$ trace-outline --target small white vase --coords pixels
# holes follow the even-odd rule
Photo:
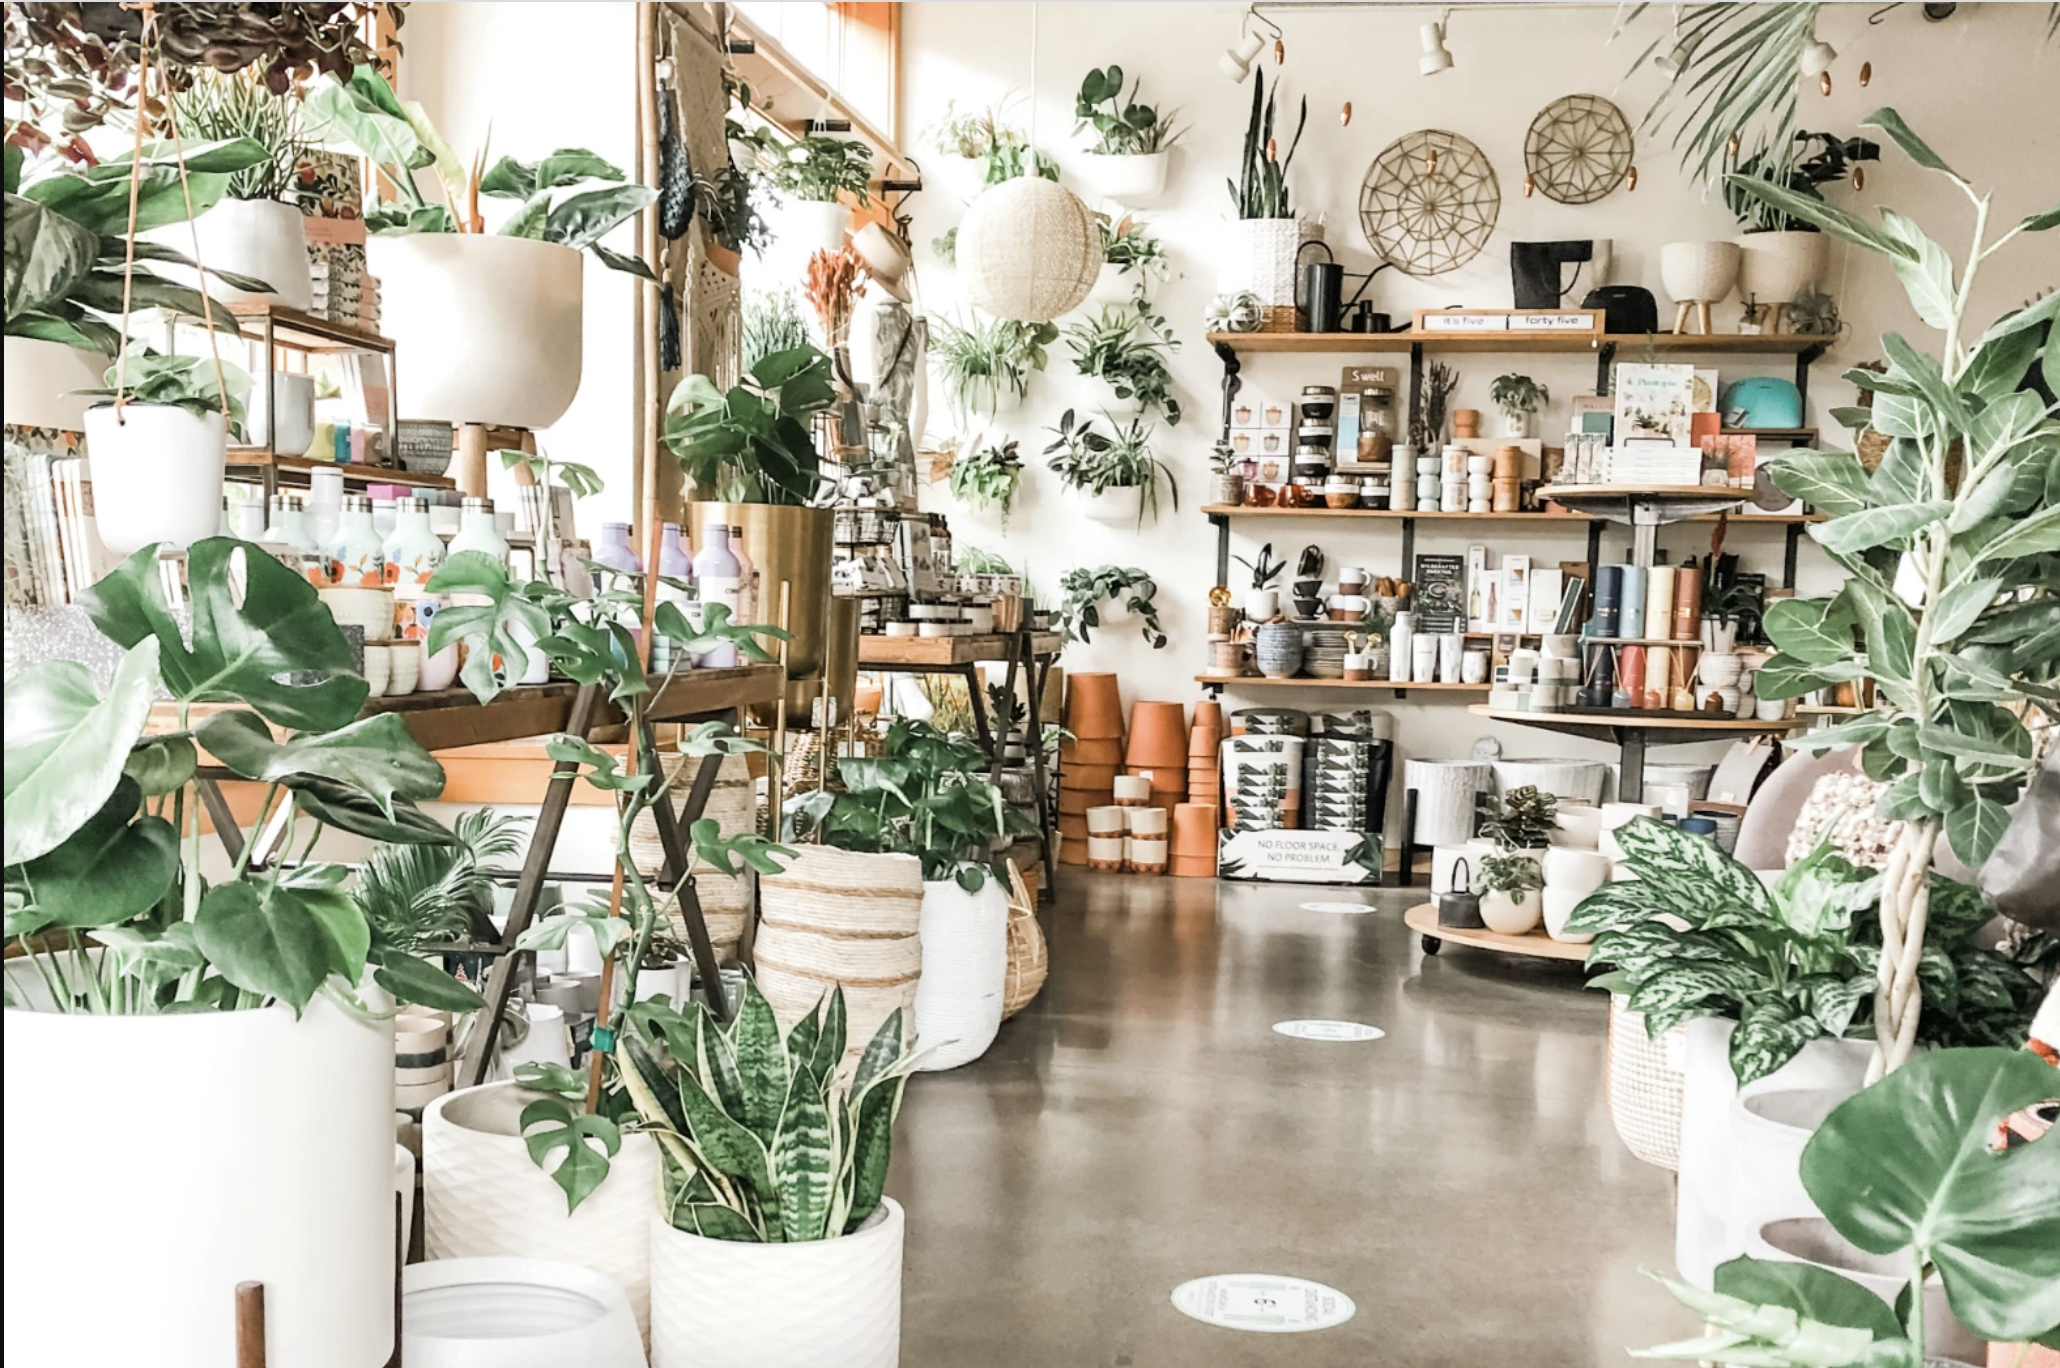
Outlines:
[[[1501,412],[1502,436],[1509,439],[1528,439],[1534,435],[1535,415],[1527,412],[1515,413]]]
[[[1541,866],[1547,889],[1558,889],[1573,894],[1577,900],[1596,890],[1609,879],[1610,861],[1598,852],[1569,846],[1551,846],[1543,852]]]
[[[1165,190],[1172,154],[1170,150],[1153,153],[1127,154],[1086,154],[1081,161],[1084,178],[1099,195],[1125,205],[1147,202],[1159,196]]]
[[[991,1045],[1001,1022],[1007,963],[1007,894],[990,872],[978,892],[968,893],[953,879],[925,881],[920,927],[921,970],[914,1001],[916,1040],[923,1070],[947,1070],[974,1061]]]
[[[1096,281],[1078,312],[1091,313],[1108,304],[1126,302],[1131,294],[1131,279],[1118,264],[1105,262],[1097,274]]]
[[[1482,920],[1490,931],[1506,935],[1522,935],[1537,929],[1542,916],[1542,903],[1539,889],[1527,889],[1515,894],[1503,891],[1486,893],[1481,897],[1480,909]]]
[[[1268,588],[1264,589],[1254,588],[1246,591],[1244,609],[1247,618],[1256,623],[1268,622],[1280,614],[1280,595],[1277,589]]]
[[[28,337],[6,336],[4,344],[4,421],[8,426],[83,431],[87,406],[97,400],[76,391],[101,387],[112,359],[95,352]]]
[[[124,557],[146,546],[169,543],[181,548],[219,533],[226,457],[226,425],[219,411],[196,415],[182,408],[129,402],[118,415],[113,404],[101,404],[86,412],[85,424],[97,533],[109,551]]]
[[[315,406],[314,378],[309,375],[275,372],[269,378],[261,374],[254,377],[247,407],[246,432],[248,441],[282,455],[297,456],[306,452],[313,442]],[[271,412],[274,394],[278,400],[275,417]]]

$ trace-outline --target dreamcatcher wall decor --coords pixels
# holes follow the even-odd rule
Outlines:
[[[1424,130],[1408,134],[1388,146],[1370,166],[1360,190],[1360,215],[1363,231],[1376,254],[1406,274],[1417,278],[1456,270],[1482,251],[1498,220],[1500,203],[1499,184],[1490,163],[1478,147],[1463,136],[1442,130]]]
[[[1574,94],[1551,101],[1533,120],[1525,137],[1525,195],[1529,196],[1534,188],[1556,202],[1580,206],[1600,200],[1625,183],[1635,191],[1637,174],[1634,162],[1635,142],[1632,128],[1621,111],[1611,102],[1595,95]]]

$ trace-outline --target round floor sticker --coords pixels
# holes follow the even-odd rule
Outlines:
[[[1383,1038],[1385,1033],[1381,1028],[1350,1021],[1307,1019],[1278,1022],[1271,1028],[1277,1033],[1298,1039],[1324,1041],[1365,1041]]]
[[[1298,1278],[1258,1274],[1233,1274],[1202,1277],[1180,1285],[1172,1294],[1173,1303],[1180,1312],[1208,1324],[1260,1333],[1293,1333],[1331,1328],[1350,1320],[1357,1310],[1351,1298],[1336,1289]]]
[[[1370,913],[1373,909],[1370,904],[1356,902],[1334,901],[1311,901],[1299,904],[1300,910],[1343,915],[1357,915]]]

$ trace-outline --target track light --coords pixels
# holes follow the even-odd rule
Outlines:
[[[1249,76],[1252,65],[1259,57],[1270,38],[1274,43],[1277,61],[1284,60],[1284,45],[1280,28],[1270,20],[1248,8],[1241,22],[1241,35],[1238,43],[1221,54],[1218,61],[1218,69],[1233,82],[1241,83]],[[1254,32],[1254,22],[1264,27],[1267,32]]]
[[[1821,39],[1813,37],[1803,48],[1800,59],[1801,74],[1808,78],[1823,77],[1838,57],[1837,50]]]
[[[1422,51],[1418,63],[1419,74],[1428,77],[1450,69],[1454,66],[1454,60],[1445,42],[1451,10],[1444,11],[1438,21],[1420,25],[1419,34]]]

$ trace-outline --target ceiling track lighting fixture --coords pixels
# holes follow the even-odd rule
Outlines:
[[[1454,59],[1446,43],[1451,11],[1448,7],[1437,21],[1421,25],[1419,29],[1421,52],[1418,63],[1419,75],[1429,77],[1454,67]]]
[[[1282,31],[1278,25],[1258,12],[1255,6],[1247,8],[1240,22],[1240,38],[1236,44],[1222,53],[1218,60],[1218,69],[1235,83],[1241,83],[1249,76],[1252,65],[1258,59],[1270,36],[1274,43],[1276,63],[1283,62],[1285,51]],[[1254,32],[1254,24],[1262,26],[1266,32]]]
[[[1684,40],[1681,33],[1682,6],[1676,4],[1673,9],[1673,43],[1667,52],[1655,58],[1654,65],[1672,81],[1678,78],[1691,64],[1696,44],[1694,37]]]

